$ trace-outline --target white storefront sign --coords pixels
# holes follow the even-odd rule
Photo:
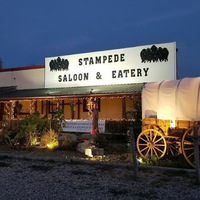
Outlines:
[[[151,82],[166,80],[176,80],[176,42],[170,43],[156,44],[134,47],[112,50],[70,55],[45,58],[45,88],[68,87],[89,86],[102,85],[125,84]]]
[[[66,120],[65,126],[63,127],[63,131],[66,132],[75,132],[86,133],[90,133],[91,131],[92,124],[92,120]],[[104,133],[105,131],[105,120],[99,120],[98,125],[99,133]]]

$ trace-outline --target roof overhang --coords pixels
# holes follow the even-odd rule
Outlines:
[[[2,101],[13,100],[34,99],[43,99],[64,98],[86,98],[94,96],[95,97],[101,97],[122,96],[131,96],[134,94],[139,93],[141,92],[144,85],[144,83],[134,83],[136,84],[116,85],[92,86],[77,87],[59,88],[47,88],[35,89],[11,90],[0,93],[0,100]]]

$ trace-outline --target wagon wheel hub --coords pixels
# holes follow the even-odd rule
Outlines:
[[[149,141],[147,144],[148,147],[152,149],[155,147],[155,143],[153,141]]]

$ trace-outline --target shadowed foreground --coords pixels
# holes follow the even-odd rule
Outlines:
[[[134,179],[131,169],[128,168],[109,165],[78,163],[61,162],[23,159],[10,158],[6,156],[1,156],[0,163],[0,178],[1,182],[0,193],[0,199],[80,199],[175,199],[197,199],[200,195],[199,186],[195,185],[195,181],[193,174],[187,173],[182,170],[178,171],[159,171],[152,168],[148,169],[140,169],[138,178]]]

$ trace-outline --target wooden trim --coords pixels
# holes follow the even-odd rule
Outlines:
[[[62,102],[62,108],[64,114],[65,108],[65,104],[63,99]]]
[[[44,101],[42,99],[41,104],[41,114],[44,114]]]
[[[38,105],[38,101],[35,101],[35,113],[37,111]]]
[[[44,101],[46,102],[46,115],[48,118],[49,112],[49,100]]]
[[[45,99],[45,100],[47,99],[51,100],[52,99],[58,98],[59,99],[86,99],[92,97],[100,98],[103,97],[107,98],[116,97],[121,97],[119,98],[128,97],[132,97],[132,96],[140,94],[142,92],[135,92],[133,93],[125,93],[109,94],[97,94],[92,95],[88,94],[82,95],[74,95],[58,96],[60,95],[54,96],[43,96],[33,97],[35,96],[29,97],[17,97],[11,98],[13,97],[7,98],[0,98],[1,101],[18,100],[27,100],[36,99],[40,100]]]

